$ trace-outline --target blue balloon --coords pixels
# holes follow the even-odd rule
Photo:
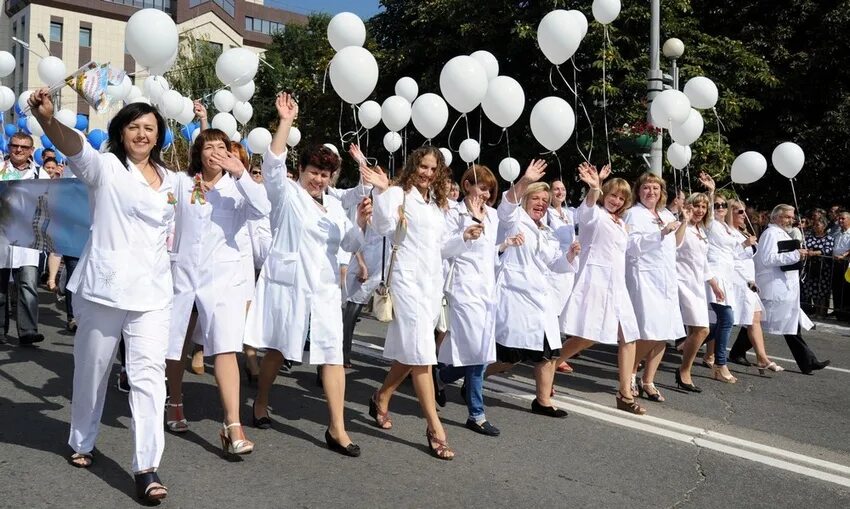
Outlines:
[[[89,124],[89,120],[87,115],[81,114],[77,114],[76,119],[75,127],[77,130],[84,131],[88,128]]]
[[[164,139],[163,149],[165,149],[169,147],[173,143],[174,137],[172,130],[169,127],[166,131]]]
[[[7,151],[7,142],[5,138],[1,136],[0,137],[0,153],[5,154]]]
[[[27,127],[27,117],[23,116],[22,116],[18,118],[17,123],[17,127],[21,130],[25,130]]]
[[[90,132],[87,137],[89,142],[96,150],[100,150],[101,146],[107,139],[107,133],[100,129],[95,129]]]
[[[199,125],[193,122],[184,126],[181,130],[181,134],[187,141],[191,141],[191,136],[195,129],[199,128]]]
[[[53,144],[46,135],[42,135],[41,138],[42,146],[45,148],[53,148]]]
[[[7,137],[11,137],[13,135],[18,132],[18,127],[14,124],[9,123],[4,126],[4,131]]]
[[[25,115],[18,105],[16,100],[16,102],[14,106],[14,108],[15,113],[20,117]]]
[[[56,155],[56,159],[59,164],[64,164],[66,161],[66,157],[60,151],[56,150],[55,151]]]
[[[39,165],[43,165],[43,148],[39,148],[37,149],[36,149],[33,155],[36,163]]]
[[[250,149],[247,142],[247,137],[241,140],[240,143],[245,149],[249,156],[251,156],[254,154],[253,153]]]

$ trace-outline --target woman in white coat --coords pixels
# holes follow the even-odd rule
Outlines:
[[[437,361],[434,332],[439,316],[443,294],[442,245],[445,240],[445,221],[441,208],[447,205],[447,181],[449,172],[441,153],[436,147],[421,147],[408,156],[404,169],[391,187],[385,175],[361,166],[361,174],[366,182],[372,184],[375,206],[372,226],[378,234],[399,239],[391,272],[390,290],[393,300],[394,317],[388,328],[383,356],[393,361],[382,386],[370,399],[369,412],[378,427],[388,430],[393,426],[388,411],[391,397],[406,377],[411,375],[418,400],[427,423],[426,436],[431,453],[439,459],[450,460],[455,455],[447,443],[446,434],[437,413],[431,368]],[[462,239],[469,242],[482,234],[480,224],[467,229]]]
[[[324,435],[328,448],[346,456],[360,456],[360,448],[352,442],[346,431],[344,421],[345,373],[343,366],[341,293],[337,255],[340,247],[350,252],[358,249],[362,241],[362,230],[352,226],[338,200],[323,200],[333,173],[339,169],[339,157],[328,148],[316,146],[302,151],[299,160],[298,181],[286,177],[286,143],[293,119],[297,116],[298,106],[289,94],[282,93],[277,96],[275,104],[279,115],[279,126],[263,159],[264,183],[273,209],[271,215],[274,232],[271,248],[261,271],[254,302],[249,312],[246,327],[246,342],[255,348],[267,350],[260,367],[258,391],[253,410],[254,425],[262,429],[270,428],[272,422],[268,414],[269,395],[276,376],[285,359],[300,362],[308,334],[310,338],[310,364],[323,366],[320,372],[329,410],[329,426]],[[358,208],[358,222],[363,229],[371,211],[369,200],[364,199]]]
[[[582,246],[579,270],[567,310],[567,333],[570,337],[564,343],[561,353],[562,360],[568,358],[591,346],[596,342],[618,346],[619,389],[616,398],[616,408],[636,414],[643,414],[647,411],[638,404],[633,397],[631,385],[635,355],[635,342],[640,336],[632,304],[626,287],[625,274],[625,260],[628,243],[628,232],[622,216],[631,204],[631,188],[625,180],[617,178],[600,185],[610,172],[610,167],[606,165],[600,173],[592,165],[584,163],[578,167],[579,176],[589,187],[587,194],[575,215],[579,225],[579,242]]]
[[[636,344],[635,364],[634,372],[638,371],[637,364],[641,359],[647,360],[638,391],[651,401],[660,402],[666,400],[654,384],[655,375],[663,357],[667,341],[672,341],[685,336],[679,305],[676,265],[676,252],[685,235],[686,223],[680,221],[666,209],[666,183],[658,176],[651,173],[644,173],[636,180],[633,191],[638,202],[628,210],[624,219],[629,230],[629,243],[626,260],[626,283],[636,316],[641,339]]]
[[[724,300],[723,291],[710,271],[707,255],[709,247],[707,234],[709,197],[702,193],[695,193],[690,195],[685,204],[679,212],[683,222],[687,225],[682,243],[676,253],[676,262],[679,302],[683,324],[687,327],[688,333],[682,347],[682,359],[680,367],[676,372],[676,385],[685,391],[698,393],[703,391],[692,382],[691,372],[693,363],[701,346],[709,334],[709,319],[706,283],[718,301]]]
[[[172,178],[159,155],[165,139],[166,123],[156,108],[142,103],[129,104],[120,110],[110,121],[108,153],[100,154],[78,132],[57,122],[49,90],[41,89],[31,95],[28,102],[33,114],[57,148],[68,156],[70,170],[89,188],[92,220],[91,234],[67,289],[73,293],[78,326],[74,341],[74,374],[69,445],[75,450],[69,461],[76,467],[90,467],[104,404],[109,373],[122,334],[126,345],[126,369],[130,387],[129,399],[135,448],[132,465],[138,497],[150,503],[165,498],[168,492],[156,473],[164,448],[164,432],[161,419],[166,395],[164,373],[172,295],[172,283],[166,240],[174,214]]]
[[[573,211],[566,206],[567,190],[563,181],[556,180],[551,183],[550,190],[550,206],[548,210],[546,220],[547,224],[554,232],[559,242],[561,248],[565,253],[569,250],[575,239],[575,224]],[[564,333],[566,306],[574,284],[575,272],[552,273],[549,279],[557,293],[559,314],[559,328],[562,334]],[[573,372],[572,367],[564,360],[557,367],[557,371],[566,373]]]
[[[183,413],[182,384],[184,370],[182,352],[193,306],[197,308],[196,330],[205,356],[214,357],[214,371],[224,413],[223,429],[220,434],[223,453],[249,454],[255,445],[246,439],[239,416],[240,394],[240,375],[236,352],[241,352],[245,320],[245,299],[233,299],[234,292],[247,296],[246,286],[253,288],[253,269],[249,277],[245,269],[245,251],[251,248],[240,237],[247,229],[248,219],[259,219],[268,214],[271,208],[264,188],[253,180],[238,157],[230,151],[230,138],[218,129],[207,129],[200,133],[192,145],[188,173],[175,174],[174,185],[177,199],[174,238],[172,248],[172,270],[174,293],[166,371],[170,395],[167,424],[171,431],[184,432],[189,430]],[[249,251],[248,256],[252,266],[254,260]]]

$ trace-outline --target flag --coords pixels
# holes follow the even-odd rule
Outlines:
[[[65,83],[73,89],[89,104],[99,113],[105,112],[115,100],[107,93],[107,86],[116,86],[121,84],[126,74],[124,70],[116,69],[109,64],[101,64],[91,61],[80,68],[70,76],[66,78]]]
[[[83,182],[72,178],[63,179],[42,179],[7,181],[0,182],[0,249],[10,246],[19,246],[74,257],[80,257],[89,236],[91,224],[90,209],[87,189]]]

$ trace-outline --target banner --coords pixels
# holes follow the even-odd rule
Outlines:
[[[73,178],[5,181],[0,182],[0,249],[4,249],[8,246],[19,246],[79,258],[89,237],[91,221],[88,191],[83,182]]]

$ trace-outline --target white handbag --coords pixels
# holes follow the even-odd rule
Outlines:
[[[391,322],[393,318],[393,306],[392,295],[390,289],[392,272],[398,248],[406,229],[404,222],[404,211],[406,199],[406,194],[402,205],[399,209],[400,217],[396,227],[388,270],[384,270],[385,255],[386,249],[386,237],[383,241],[382,262],[382,280],[374,292],[372,310],[376,319],[381,322]]]

